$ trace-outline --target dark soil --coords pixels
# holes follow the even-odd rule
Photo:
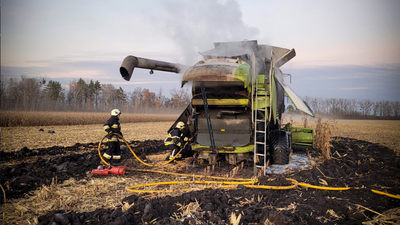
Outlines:
[[[287,186],[291,184],[286,178],[291,178],[304,183],[322,186],[321,182],[327,182],[329,187],[359,187],[345,191],[321,190],[303,187],[287,190],[252,189],[241,186],[235,189],[207,189],[189,192],[177,196],[153,197],[143,194],[132,194],[120,202],[136,203],[124,213],[121,208],[109,209],[98,209],[92,212],[76,212],[54,211],[39,217],[39,224],[204,224],[229,224],[232,213],[237,216],[241,214],[240,224],[361,224],[377,215],[359,205],[380,213],[400,206],[400,200],[373,193],[371,189],[382,191],[393,194],[400,194],[400,158],[391,150],[376,144],[358,140],[338,137],[332,141],[332,149],[333,159],[327,160],[312,169],[293,171],[289,174],[264,176],[259,178],[259,184]],[[1,153],[1,185],[6,188],[7,199],[20,197],[44,185],[49,185],[53,179],[60,183],[72,177],[78,180],[86,178],[87,174],[99,164],[97,149],[98,142],[97,143],[80,144],[67,148],[56,146],[45,149],[22,149],[17,153]],[[143,159],[148,155],[166,151],[161,141],[130,142],[137,155]],[[196,164],[196,167],[188,167],[173,172],[203,174],[208,164]],[[253,173],[253,162],[246,162],[243,169],[238,170],[237,177],[249,178]],[[213,175],[225,174],[234,167],[222,162],[214,168]],[[182,217],[180,207],[198,203],[200,208]],[[146,168],[135,160],[126,148],[123,160],[132,160],[135,168]],[[141,174],[128,171],[124,176],[138,176]]]
[[[82,144],[78,143],[73,146],[69,147],[54,146],[49,148],[33,149],[23,148],[19,151],[14,153],[9,153],[1,151],[1,160],[2,164],[1,171],[1,185],[7,188],[7,199],[18,198],[44,185],[50,185],[53,181],[62,182],[71,178],[79,180],[85,178],[91,170],[97,168],[100,162],[98,151],[98,143]],[[144,157],[144,155],[164,150],[163,141],[148,140],[143,142],[136,141],[129,143],[135,153],[140,157]],[[135,158],[128,149],[124,148],[124,158],[127,160]],[[9,163],[13,166],[3,166],[4,163]],[[79,154],[73,152],[85,152]]]

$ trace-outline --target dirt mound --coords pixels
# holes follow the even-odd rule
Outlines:
[[[39,217],[39,224],[229,224],[235,219],[242,224],[361,224],[377,215],[371,211],[382,212],[400,207],[400,200],[373,193],[370,189],[396,194],[400,194],[400,158],[389,149],[369,142],[337,137],[332,142],[332,158],[310,169],[281,174],[271,174],[259,178],[259,184],[281,186],[291,185],[287,178],[314,185],[330,187],[355,187],[345,191],[322,190],[300,186],[289,190],[272,190],[248,188],[241,186],[235,189],[208,189],[183,193],[179,195],[154,196],[146,194],[133,194],[120,201],[132,205],[126,209],[120,206],[113,209],[100,209],[90,212],[78,212],[54,211]],[[99,163],[96,144],[79,145],[75,149],[85,148],[83,153],[71,153],[74,149],[55,148],[46,149],[53,155],[45,159],[46,150],[25,150],[17,156],[25,160],[32,158],[31,162],[10,165],[14,158],[2,153],[2,187],[10,187],[6,190],[7,198],[16,198],[44,184],[48,185],[56,176],[58,183],[70,178],[83,179]],[[165,151],[162,141],[131,142],[135,152],[142,158]],[[205,164],[198,164],[194,167],[188,167],[174,170],[174,165],[177,169],[181,162],[170,166],[170,171],[201,174],[210,167]],[[212,171],[212,175],[220,176],[228,173],[235,167],[222,163]],[[237,177],[249,177],[253,172],[252,162],[248,162],[236,173]],[[135,164],[136,168],[144,168],[131,155],[125,159]],[[41,152],[37,160],[33,160],[36,156],[32,152]],[[122,176],[136,176],[132,173],[128,173]],[[124,155],[129,156],[126,148]],[[7,166],[3,166],[3,162],[8,162]]]

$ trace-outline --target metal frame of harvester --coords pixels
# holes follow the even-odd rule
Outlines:
[[[196,139],[191,146],[196,158],[208,160],[209,164],[214,165],[219,159],[224,158],[230,163],[234,165],[243,160],[253,160],[255,173],[257,172],[257,168],[263,168],[264,174],[268,163],[285,164],[289,163],[289,156],[293,146],[313,146],[313,129],[309,128],[292,127],[288,124],[282,128],[281,120],[282,114],[285,110],[284,97],[288,96],[296,108],[313,117],[314,113],[310,108],[284,81],[280,67],[290,60],[296,55],[295,50],[266,45],[258,45],[257,41],[226,42],[213,43],[216,48],[200,53],[205,59],[184,70],[182,65],[130,56],[125,57],[120,68],[120,72],[123,78],[129,81],[135,67],[153,70],[157,70],[178,73],[183,72],[182,87],[188,82],[192,82],[192,97],[191,102],[178,118],[171,128],[179,121],[188,121],[187,131]]]

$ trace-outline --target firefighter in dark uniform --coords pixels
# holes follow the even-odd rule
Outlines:
[[[185,123],[181,121],[177,123],[176,127],[171,130],[168,134],[168,136],[164,141],[164,143],[168,150],[171,150],[171,154],[166,158],[167,161],[173,158],[179,151],[183,146],[183,142],[191,141],[189,138],[184,136],[183,132],[182,132],[185,127]],[[182,157],[182,153],[181,153],[174,159],[181,159]]]
[[[115,133],[121,135],[122,137],[120,122],[119,124],[119,120],[121,113],[122,112],[118,109],[113,109],[111,112],[111,117],[104,125],[104,130],[109,134],[108,137],[108,148],[106,152],[103,155],[106,161],[110,162],[112,159],[112,164],[115,165],[119,164],[121,160],[121,152],[120,145],[118,137]]]

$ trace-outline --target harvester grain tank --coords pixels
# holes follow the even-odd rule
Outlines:
[[[146,69],[164,71],[178,73],[183,73],[182,80],[182,87],[188,82],[192,82],[192,97],[191,102],[171,127],[171,130],[178,121],[192,121],[187,129],[195,139],[192,148],[197,158],[208,160],[209,164],[214,164],[223,157],[233,166],[240,161],[250,159],[254,160],[255,171],[257,167],[265,169],[268,163],[283,164],[288,163],[291,150],[293,146],[313,146],[313,130],[309,128],[296,128],[289,125],[282,127],[281,120],[285,107],[284,99],[285,95],[289,97],[296,108],[311,116],[315,115],[308,105],[284,82],[281,67],[296,55],[295,50],[266,45],[258,45],[257,41],[227,42],[220,42],[214,43],[214,49],[199,53],[205,58],[192,66],[186,68],[182,65],[131,56],[125,58],[120,68],[120,73],[125,80],[129,81],[135,67]]]

